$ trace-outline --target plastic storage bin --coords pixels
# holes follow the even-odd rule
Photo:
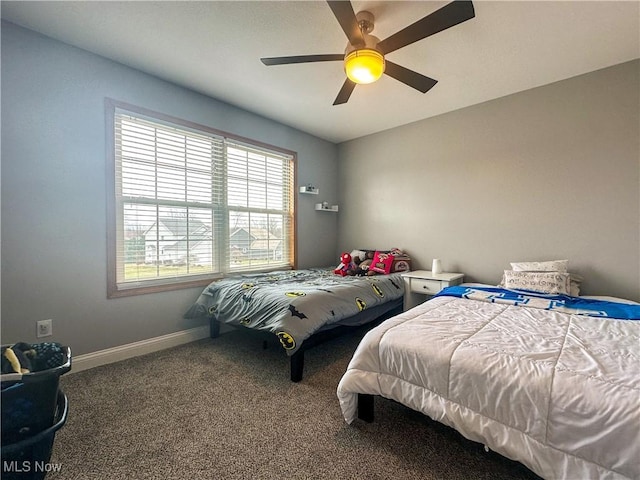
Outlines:
[[[52,426],[21,441],[10,444],[2,444],[1,450],[2,472],[0,476],[3,480],[43,480],[49,471],[60,468],[60,466],[49,464],[56,432],[66,423],[68,412],[68,398],[59,390],[54,418],[54,422]]]
[[[64,357],[61,365],[57,367],[25,374],[12,373],[0,375],[1,401],[1,433],[2,445],[19,441],[42,431],[52,426],[56,409],[59,386],[59,377],[71,369],[71,352],[69,347],[63,347]]]
[[[62,347],[64,355],[61,365],[44,370],[23,374],[13,373],[0,375],[1,401],[1,475],[3,479],[12,478],[31,479],[44,478],[50,457],[55,434],[66,422],[68,407],[67,398],[59,388],[59,377],[71,369],[71,351],[69,347]]]

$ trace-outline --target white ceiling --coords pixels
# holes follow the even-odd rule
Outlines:
[[[43,34],[310,133],[333,142],[341,142],[606,67],[640,57],[640,1],[572,1],[475,1],[475,18],[389,54],[388,59],[440,81],[424,95],[387,76],[374,84],[357,86],[347,105],[331,106],[345,78],[341,61],[265,67],[259,57],[333,53],[343,53],[347,39],[327,4],[321,1],[82,1],[78,2],[62,1],[2,1],[2,18]],[[374,35],[385,38],[449,2],[436,1],[407,1],[353,0],[354,11],[369,10],[376,17]]]

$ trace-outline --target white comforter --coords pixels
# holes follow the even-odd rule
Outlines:
[[[357,393],[375,394],[392,399],[456,429],[463,435],[525,465],[537,474],[549,479],[640,478],[640,322],[578,316],[526,307],[505,305],[451,297],[437,297],[389,320],[372,330],[363,339],[338,386],[337,393],[345,420],[350,423],[357,417]]]

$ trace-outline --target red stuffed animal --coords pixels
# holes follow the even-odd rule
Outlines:
[[[343,276],[350,274],[347,272],[355,270],[356,267],[352,260],[351,254],[344,252],[340,257],[341,262],[338,266],[334,271],[334,273]]]

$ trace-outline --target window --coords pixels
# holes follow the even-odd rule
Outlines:
[[[206,127],[109,100],[107,104],[110,151],[108,241],[109,246],[108,297],[114,297],[201,285],[230,273],[291,268],[295,267],[294,206],[295,153],[226,134]]]

